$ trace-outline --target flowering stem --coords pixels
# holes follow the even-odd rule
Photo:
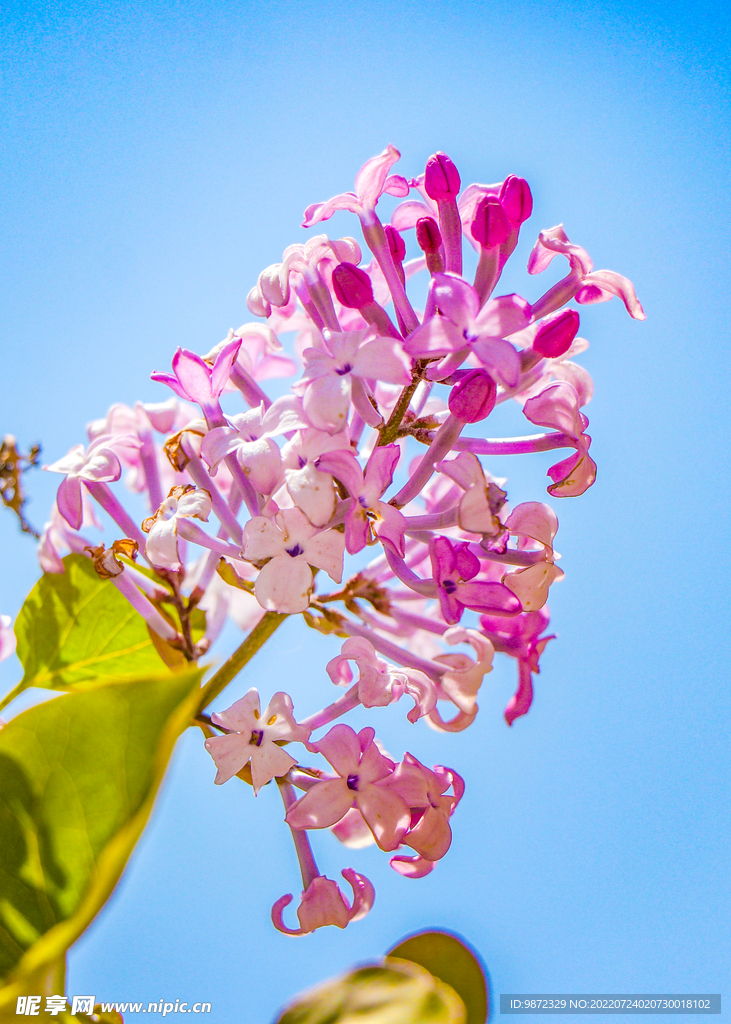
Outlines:
[[[313,880],[320,875],[309,840],[306,830],[297,829],[289,825],[300,867],[304,892],[308,889]],[[276,778],[286,813],[297,800],[292,784],[284,778]]]
[[[268,611],[238,648],[202,688],[198,708],[199,712],[210,704],[236,676],[288,616],[286,613]]]
[[[299,724],[309,728],[313,731],[327,724],[361,704],[358,694],[358,684],[354,684],[348,691],[327,707],[303,720]]]
[[[377,446],[387,445],[397,438],[399,428],[413,396],[422,378],[423,365],[420,360],[412,371],[412,382],[405,386],[389,419],[382,431]]]

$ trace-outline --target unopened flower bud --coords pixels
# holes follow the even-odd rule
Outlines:
[[[463,422],[472,423],[485,419],[492,411],[496,403],[497,389],[495,382],[488,372],[482,368],[468,371],[453,387],[450,394],[448,404],[450,412]]]
[[[246,303],[248,309],[254,316],[267,317],[271,314],[271,305],[262,295],[258,285],[255,285],[249,292],[247,296]]]
[[[416,224],[416,239],[418,244],[422,251],[428,254],[434,253],[438,251],[442,244],[442,238],[436,221],[430,217],[421,217]]]
[[[569,350],[578,331],[580,322],[579,313],[575,310],[566,310],[557,317],[541,325],[533,341],[533,350],[548,358],[555,358],[561,356]]]
[[[264,299],[272,305],[278,307],[286,305],[289,300],[289,283],[287,275],[283,282],[281,273],[283,264],[272,264],[261,272],[258,281],[258,287]]]
[[[517,225],[521,224],[531,216],[533,205],[532,195],[528,184],[525,180],[514,175],[509,175],[503,183],[499,195],[504,211],[511,223]]]
[[[373,302],[373,290],[371,281],[367,273],[350,262],[342,262],[333,271],[332,278],[333,288],[337,300],[344,306],[349,308],[360,309]]]
[[[451,159],[445,153],[437,152],[428,159],[425,170],[424,187],[427,194],[431,199],[438,201],[456,197],[460,189],[461,183],[460,175]]]
[[[406,247],[403,238],[398,230],[388,223],[385,227],[385,232],[392,258],[396,263],[402,263],[406,255]]]
[[[511,231],[511,227],[500,200],[495,196],[489,195],[482,198],[476,207],[475,216],[471,228],[472,234],[475,239],[483,248],[490,249],[495,248],[507,240]]]

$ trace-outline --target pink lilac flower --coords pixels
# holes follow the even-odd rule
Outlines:
[[[424,322],[409,338],[404,347],[410,355],[425,358],[440,358],[440,362],[427,373],[430,379],[444,379],[472,353],[498,382],[509,388],[517,385],[520,374],[520,359],[513,345],[504,339],[509,335],[526,327],[531,320],[531,308],[527,301],[516,295],[506,295],[490,301],[483,306],[475,289],[459,276],[446,274],[435,274],[430,288],[430,300],[440,312]]]
[[[506,520],[505,527],[512,534],[519,536],[519,550],[527,550],[535,541],[535,547],[543,547],[544,559],[504,575],[502,581],[518,598],[525,612],[537,611],[546,603],[550,584],[564,578],[564,573],[554,563],[553,539],[558,529],[558,520],[551,507],[539,502],[526,502],[517,506]]]
[[[118,480],[121,475],[121,467],[119,459],[109,446],[110,437],[103,435],[98,437],[85,449],[83,445],[76,445],[64,458],[44,467],[47,471],[64,474],[65,478],[59,487],[57,495],[57,504],[59,511],[70,527],[74,530],[80,529],[83,515],[81,481],[98,483]]]
[[[271,519],[256,516],[248,521],[244,530],[243,556],[247,561],[262,565],[255,584],[255,592],[258,602],[266,609],[291,614],[307,609],[313,584],[311,566],[325,571],[337,583],[341,582],[344,550],[344,536],[335,530],[318,531],[298,508],[281,510]]]
[[[443,635],[443,640],[450,645],[466,643],[472,646],[475,656],[474,660],[464,652],[453,652],[436,655],[435,661],[447,666],[447,670],[440,678],[437,688],[438,699],[450,701],[457,709],[457,714],[446,722],[438,708],[431,711],[427,722],[440,731],[456,732],[462,731],[472,724],[478,711],[477,696],[485,675],[491,671],[494,654],[494,648],[492,642],[476,630],[454,626],[448,629]]]
[[[323,527],[330,521],[336,510],[337,498],[332,475],[319,467],[319,457],[327,452],[341,450],[350,451],[349,439],[346,433],[333,434],[309,427],[297,432],[282,448],[281,457],[286,489],[292,501],[307,517],[314,526]]]
[[[537,611],[525,613],[512,619],[500,619],[494,616],[482,615],[480,619],[481,629],[494,645],[496,651],[510,655],[518,660],[519,670],[519,682],[517,692],[505,708],[505,719],[510,726],[516,718],[526,714],[530,708],[533,697],[532,675],[540,672],[539,659],[547,644],[555,636],[540,636],[548,626],[549,617],[545,608]]]
[[[224,345],[216,357],[212,367],[205,362],[203,358],[188,350],[178,348],[172,360],[172,374],[156,371],[151,374],[151,379],[167,384],[179,397],[197,403],[201,408],[210,428],[220,425],[221,415],[219,399],[230,376],[242,344],[241,340],[234,337]]]
[[[287,822],[296,829],[326,828],[333,825],[341,819],[352,806],[357,806],[373,834],[380,848],[386,851],[396,849],[408,829],[411,818],[409,808],[403,798],[382,784],[394,770],[394,762],[380,753],[374,742],[375,731],[369,727],[363,729],[357,734],[348,726],[338,723],[315,746],[335,770],[337,776],[317,783],[291,807],[287,814]]]
[[[345,516],[345,547],[351,555],[363,549],[369,541],[372,531],[381,541],[399,554],[403,554],[403,537],[406,524],[401,513],[391,505],[381,500],[381,496],[390,485],[400,457],[399,445],[391,444],[375,448],[363,473],[351,450],[338,450],[324,453],[318,460],[317,467],[341,481],[353,500]]]
[[[455,624],[460,621],[465,608],[481,611],[488,611],[494,614],[513,615],[521,611],[520,602],[510,590],[501,583],[478,581],[473,580],[480,571],[480,563],[477,557],[470,551],[466,543],[453,544],[444,535],[431,539],[429,547],[433,573],[443,618],[448,624]]]
[[[375,891],[370,881],[350,868],[346,868],[341,873],[353,890],[353,902],[349,905],[342,894],[337,883],[323,876],[316,876],[303,894],[297,914],[300,924],[299,929],[291,929],[284,923],[282,914],[293,898],[291,894],[280,897],[273,906],[271,914],[274,925],[279,931],[292,936],[301,936],[327,925],[334,925],[342,929],[346,927],[348,923],[362,919],[370,911],[375,899]]]
[[[174,488],[155,513],[143,522],[142,528],[148,535],[145,550],[152,565],[177,571],[181,568],[178,549],[178,535],[185,526],[187,521],[193,518],[206,522],[211,511],[211,497],[207,491],[197,489],[190,485],[185,485]]]
[[[255,794],[274,777],[284,776],[297,762],[277,741],[298,741],[304,743],[309,739],[309,730],[294,720],[292,699],[284,692],[275,693],[263,713],[261,712],[258,691],[252,687],[246,695],[225,711],[212,714],[212,723],[229,731],[226,735],[210,737],[204,744],[218,768],[214,782],[218,785],[225,783],[240,771],[246,764],[250,764],[252,780]]]
[[[397,668],[377,658],[374,646],[366,638],[352,637],[344,642],[340,654],[327,663],[326,670],[335,685],[346,687],[353,683],[353,674],[348,662],[353,661],[358,666],[357,695],[362,705],[368,708],[388,705],[399,700],[402,695],[407,694],[414,700],[414,707],[406,716],[412,723],[431,711],[436,703],[437,695],[434,683],[424,673],[414,669]]]
[[[304,392],[304,411],[311,425],[332,434],[342,432],[346,424],[351,401],[366,423],[377,427],[382,420],[369,401],[366,380],[373,379],[403,385],[408,384],[411,379],[409,363],[398,342],[375,335],[372,329],[337,334],[328,332],[326,339],[327,349],[305,349],[305,367],[301,387]]]

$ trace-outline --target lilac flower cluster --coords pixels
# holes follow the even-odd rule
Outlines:
[[[533,205],[527,181],[512,175],[499,184],[462,186],[457,168],[443,152],[430,156],[423,174],[412,180],[390,173],[400,154],[391,145],[360,170],[353,191],[307,208],[304,227],[312,227],[344,209],[357,214],[371,259],[365,264],[357,240],[320,235],[286,248],[281,261],[263,270],[246,303],[259,322],[245,324],[204,356],[178,348],[170,372],[151,374],[177,397],[156,405],[116,406],[88,428],[90,441],[47,468],[65,477],[39,547],[46,571],[63,572],[62,551],[86,552],[166,644],[193,661],[206,651],[229,616],[248,633],[266,616],[302,615],[309,626],[339,638],[342,645],[325,669],[343,694],[325,709],[297,722],[289,695],[276,692],[262,713],[256,689],[206,721],[206,747],[217,765],[217,784],[239,775],[258,789],[276,778],[301,865],[304,889],[295,930],[281,916],[291,896],[276,901],[274,924],[287,934],[305,934],[324,924],[344,925],[368,912],[374,897],[372,883],[349,868],[342,873],[353,889],[352,903],[317,869],[307,831],[328,828],[348,847],[377,843],[400,874],[414,879],[430,872],[451,846],[451,818],[465,787],[452,768],[425,765],[408,752],[397,764],[382,751],[371,727],[357,732],[337,719],[359,705],[372,709],[410,697],[409,722],[424,718],[435,729],[457,733],[474,723],[480,686],[497,650],[518,663],[518,689],[504,713],[508,724],[528,711],[549,621],[546,605],[550,585],[563,577],[553,545],[559,522],[551,507],[535,500],[508,507],[506,490],[484,467],[482,457],[568,449],[570,454],[549,468],[549,495],[580,496],[596,479],[583,408],[593,393],[591,378],[573,359],[588,346],[579,336],[579,305],[621,298],[632,318],[645,318],[630,281],[611,270],[594,271],[589,255],[558,226],[541,232],[528,260],[529,274],[540,274],[557,255],[568,260],[568,274],[532,303],[517,294],[493,295]],[[497,404],[511,399],[542,432],[513,438],[488,439],[483,425]],[[110,487],[125,471],[129,488],[145,496],[151,514],[139,524]],[[108,547],[88,539],[101,507],[122,535]],[[415,309],[406,286],[421,270],[430,275],[424,310]],[[289,394],[272,402],[260,382],[297,373]],[[343,581],[345,554],[357,555],[369,546],[375,556]],[[328,769],[309,767],[290,753],[292,742],[324,758]],[[384,193],[404,199],[384,226],[375,209]],[[239,392],[245,411],[226,416],[219,401],[226,391]],[[476,272],[471,283],[463,275],[463,239],[477,252]],[[407,261],[404,236],[413,231],[421,256]],[[195,639],[193,610],[206,611],[206,634]],[[279,336],[293,331],[296,359],[284,354]],[[150,569],[133,564],[138,553]]]

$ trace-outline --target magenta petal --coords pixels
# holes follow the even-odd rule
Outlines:
[[[475,289],[460,277],[452,274],[436,273],[433,277],[431,292],[431,297],[442,314],[459,326],[464,327],[478,315],[480,308],[480,299]]]
[[[66,476],[59,486],[57,494],[57,506],[60,513],[72,529],[77,530],[81,528],[83,516],[81,485],[79,478],[75,476]]]
[[[176,377],[171,374],[155,371],[149,376],[151,380],[165,384],[171,388],[179,397],[187,401],[191,399]]]
[[[173,371],[189,399],[200,404],[209,404],[212,398],[211,387],[211,372],[207,364],[196,354],[188,350],[178,348],[173,356],[172,365]]]
[[[278,899],[272,907],[271,912],[271,917],[274,927],[283,933],[292,936],[301,936],[307,933],[302,928],[292,929],[285,925],[283,918],[283,910],[291,903],[293,898],[292,894],[286,894]]]
[[[369,879],[350,868],[346,868],[341,871],[341,875],[350,884],[353,891],[353,902],[350,912],[350,920],[355,921],[362,919],[370,910],[375,900],[375,890]]]
[[[383,445],[375,448],[366,466],[364,478],[364,490],[368,499],[374,503],[392,483],[393,475],[401,454],[400,446],[394,444]]]
[[[210,383],[211,394],[215,398],[220,396],[228,380],[242,344],[242,338],[234,338],[223,347],[216,358],[211,372]]]
[[[341,449],[327,452],[320,456],[316,463],[316,468],[322,472],[328,473],[342,482],[351,496],[357,499],[363,488],[363,474],[354,454],[348,450]]]
[[[522,607],[516,596],[504,584],[485,582],[470,582],[461,584],[458,588],[459,599],[465,607],[481,612],[489,612],[493,614],[514,615],[521,611]]]
[[[519,717],[526,714],[530,708],[533,697],[532,677],[529,666],[521,660],[519,666],[519,684],[516,693],[511,699],[505,709],[504,716],[509,726]]]

